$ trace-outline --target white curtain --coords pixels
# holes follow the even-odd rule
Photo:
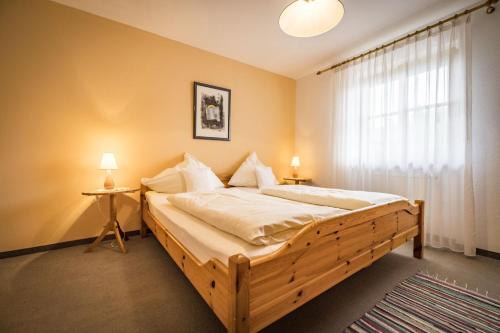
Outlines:
[[[412,200],[425,199],[425,244],[435,247],[444,247],[470,255],[475,255],[473,197],[471,163],[471,123],[469,90],[470,28],[469,18],[464,18],[406,40],[349,64],[332,74],[334,91],[334,114],[332,126],[334,145],[332,183],[337,187],[361,190],[388,192],[404,196]]]

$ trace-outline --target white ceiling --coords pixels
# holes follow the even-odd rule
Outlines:
[[[202,49],[292,78],[299,78],[364,49],[386,41],[476,3],[479,0],[344,0],[345,14],[339,25],[332,30],[320,36],[309,38],[297,38],[286,35],[279,28],[278,21],[281,11],[293,0],[53,0],[60,3],[175,40]]]

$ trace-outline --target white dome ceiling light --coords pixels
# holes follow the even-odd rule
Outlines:
[[[344,13],[344,8],[342,3],[338,0],[296,0],[286,7],[280,16],[279,21],[280,27],[286,34],[297,37],[310,37],[322,34],[330,30],[340,22]]]

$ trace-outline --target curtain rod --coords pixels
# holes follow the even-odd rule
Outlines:
[[[486,12],[487,14],[491,14],[495,11],[495,7],[492,5],[497,4],[498,0],[488,0],[488,1],[459,13],[457,13],[445,19],[429,25],[422,29],[416,31],[405,36],[392,41],[370,50],[357,56],[351,58],[321,70],[316,73],[316,75],[320,75],[325,72],[332,70],[345,64],[349,63],[365,56],[372,53],[376,52],[389,46],[397,43],[417,35],[421,33],[432,29],[441,25],[478,10],[484,7],[487,7]]]

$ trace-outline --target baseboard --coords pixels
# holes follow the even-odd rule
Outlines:
[[[64,248],[92,243],[97,237],[88,238],[75,240],[57,243],[34,247],[15,250],[10,251],[0,252],[0,259],[13,257],[47,251],[52,250],[60,249]],[[495,259],[500,261],[500,253],[495,252],[477,248],[475,253],[478,255]],[[140,230],[134,230],[132,231],[127,231],[126,234],[128,237],[135,236],[140,234]],[[104,240],[111,240],[116,237],[112,234],[104,236]],[[150,231],[148,228],[148,234]]]
[[[51,244],[34,247],[15,250],[10,251],[0,252],[0,259],[13,257],[47,251],[52,250],[60,249],[64,248],[92,243],[97,237],[89,237],[91,238],[80,239]],[[135,236],[140,234],[139,230],[125,232],[127,236]],[[114,234],[107,234],[103,240],[110,240],[115,239]]]
[[[500,260],[500,253],[495,252],[482,249],[478,248],[476,250],[476,254],[482,256],[492,258],[498,260]]]

